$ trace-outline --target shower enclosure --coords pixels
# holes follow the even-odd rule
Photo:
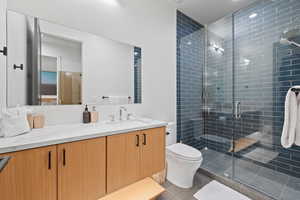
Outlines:
[[[204,27],[196,27],[193,21],[184,17],[179,14],[177,31],[186,33],[177,37],[178,107],[178,140],[202,150],[204,158],[202,168],[217,175],[226,177],[251,187],[274,199],[287,200],[293,200],[300,199],[300,147],[294,146],[288,149],[283,148],[280,141],[284,118],[284,106],[286,93],[291,86],[300,85],[300,49],[298,45],[300,41],[300,0],[262,0]],[[195,77],[198,72],[203,76]],[[199,51],[198,45],[202,45]],[[194,27],[195,31],[189,28]],[[191,32],[183,31],[187,29]]]

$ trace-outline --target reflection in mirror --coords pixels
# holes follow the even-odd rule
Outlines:
[[[7,99],[9,107],[20,105],[59,105],[82,104],[122,104],[141,103],[142,96],[141,91],[142,49],[132,45],[118,42],[99,36],[69,28],[33,17],[23,15],[12,11],[7,11],[7,36],[8,54],[7,65],[8,69],[7,74]]]
[[[41,45],[42,49],[41,64],[41,86],[40,90],[41,94],[41,105],[53,105],[60,104],[64,105],[69,104],[81,104],[81,76],[82,70],[81,51],[81,43],[79,42],[66,39],[44,33],[42,33],[42,41]]]

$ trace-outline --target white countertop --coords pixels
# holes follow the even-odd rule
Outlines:
[[[166,122],[148,119],[140,119],[138,120],[134,120],[118,122],[102,122],[94,124],[73,124],[52,126],[46,127],[42,129],[34,129],[29,133],[9,138],[0,138],[0,154],[35,148],[58,144],[59,144],[93,138],[102,137],[118,134],[147,129],[160,127],[167,126]]]

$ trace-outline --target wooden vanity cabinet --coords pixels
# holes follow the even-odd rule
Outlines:
[[[166,132],[164,127],[162,128],[156,128],[143,131],[141,131],[142,138],[141,149],[141,153],[140,160],[141,158],[140,174],[141,178],[144,178],[149,177],[158,172],[162,171],[165,167],[165,132]]]
[[[11,158],[6,166],[0,173],[0,200],[7,200],[96,200],[114,191],[150,176],[164,169],[165,165],[165,128],[155,128],[153,129],[145,130],[111,136],[68,143],[4,154],[0,154],[0,157],[10,156]]]
[[[63,144],[57,146],[58,158],[58,200],[96,200],[104,196],[106,192],[106,141],[105,137],[103,138],[91,139],[78,142],[69,143]]]
[[[110,193],[119,189],[124,186],[128,185],[139,180],[140,176],[140,149],[139,145],[140,139],[140,131],[130,133],[111,136],[107,136],[107,193]]]
[[[3,200],[57,200],[57,159],[56,146],[49,146],[51,147],[40,148],[31,150],[27,150],[14,153],[4,154],[0,155],[1,156],[12,156],[5,168],[0,173],[0,199]]]
[[[0,199],[3,200],[81,200],[96,200],[104,196],[106,192],[106,137],[93,139],[40,148],[0,155],[0,157],[5,156],[11,156],[11,158],[6,166],[0,173]]]
[[[110,193],[130,184],[147,177],[151,176],[165,168],[165,127],[161,128],[157,128],[117,135],[107,137],[107,193]]]

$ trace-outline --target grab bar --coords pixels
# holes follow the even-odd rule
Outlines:
[[[3,169],[4,171],[4,169],[8,163],[11,157],[7,156],[0,158],[0,174]]]

